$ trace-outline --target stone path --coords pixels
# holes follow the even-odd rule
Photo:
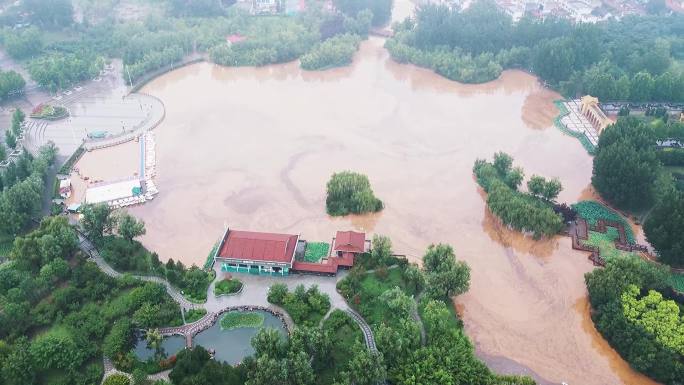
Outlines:
[[[79,241],[79,245],[82,251],[88,255],[91,259],[99,267],[101,271],[111,277],[118,278],[124,275],[123,274],[113,269],[102,257],[92,243],[79,232],[78,235]],[[152,276],[132,275],[134,278],[145,281],[158,283],[164,285],[168,294],[185,310],[198,308],[202,306],[193,303],[184,298],[182,294],[176,289],[166,280],[160,277]]]
[[[261,276],[240,273],[239,278],[243,283],[243,288],[241,292],[234,295],[217,297],[213,295],[215,283],[225,274],[215,265],[216,279],[209,286],[207,296],[207,302],[201,305],[192,303],[186,299],[165,279],[154,276],[131,275],[136,279],[163,284],[167,292],[184,310],[202,308],[207,309],[207,314],[197,321],[178,327],[160,328],[161,335],[182,335],[188,338],[213,325],[221,314],[232,309],[240,310],[261,309],[280,315],[290,333],[295,327],[295,323],[288,313],[282,308],[267,301],[268,290],[273,283],[285,283],[291,291],[299,284],[303,284],[308,287],[318,285],[320,291],[330,296],[331,310],[337,308],[346,312],[359,326],[364,336],[364,340],[367,347],[373,354],[378,352],[371,327],[359,314],[350,307],[342,296],[336,289],[337,282],[345,277],[348,272],[342,271],[335,277],[327,277],[304,275],[293,275],[281,277]],[[124,275],[111,267],[102,257],[96,248],[81,232],[77,231],[80,249],[106,274],[111,277],[118,278]],[[105,375],[103,379],[112,374],[120,373],[130,377],[130,375],[116,370],[110,360],[104,356]],[[156,374],[167,380],[169,371]]]

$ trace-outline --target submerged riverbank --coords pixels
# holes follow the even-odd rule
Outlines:
[[[528,173],[560,177],[565,187],[559,200],[571,202],[578,200],[590,184],[591,159],[579,142],[553,128],[556,94],[542,87],[533,76],[517,71],[506,71],[499,80],[480,85],[464,85],[448,81],[426,70],[391,62],[379,38],[364,42],[352,66],[316,73],[302,72],[296,63],[256,68],[221,68],[204,62],[168,73],[148,84],[143,91],[163,99],[168,115],[157,131],[158,184],[164,193],[148,205],[130,210],[147,222],[147,234],[142,241],[162,257],[201,265],[226,224],[234,228],[301,233],[304,237],[322,239],[335,230],[349,228],[384,234],[392,237],[396,251],[417,260],[430,242],[450,242],[472,268],[471,290],[458,301],[468,333],[485,356],[503,356],[526,366],[551,382],[651,384],[632,370],[611,350],[604,350],[605,342],[593,329],[587,330],[588,308],[577,308],[576,304],[587,299],[582,275],[593,268],[584,254],[572,251],[567,237],[536,242],[499,226],[486,209],[482,194],[472,178],[472,162],[500,150],[510,153]],[[380,214],[333,219],[324,214],[324,186],[331,173],[345,169],[367,173],[378,196],[383,196],[387,209]]]

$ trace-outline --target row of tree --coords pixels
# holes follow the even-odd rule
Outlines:
[[[563,226],[563,217],[554,211],[553,202],[562,189],[561,183],[556,179],[547,180],[542,177],[534,175],[527,183],[528,193],[517,191],[525,176],[521,168],[512,168],[512,158],[507,154],[499,152],[495,154],[493,163],[480,159],[476,160],[473,170],[479,184],[487,193],[487,206],[504,224],[517,230],[532,233],[535,238],[552,236],[560,231]]]
[[[656,131],[642,120],[633,117],[619,118],[618,122],[606,128],[600,136],[597,151],[593,163],[592,184],[604,199],[619,208],[627,210],[643,210],[647,208],[653,208],[644,225],[645,235],[664,263],[684,266],[684,242],[680,236],[684,221],[681,214],[684,210],[684,195],[675,185],[671,173],[664,169],[658,154],[663,151],[656,148],[655,143],[660,138]],[[673,130],[664,130],[659,133],[671,133]]]
[[[301,58],[301,68],[308,70],[319,70],[346,65],[351,63],[354,54],[357,50],[361,39],[358,35],[346,34],[338,35],[324,41],[305,54]]]
[[[400,61],[407,61],[430,68],[449,78],[465,82],[481,82],[497,78],[503,68],[521,68],[532,72],[569,95],[597,92],[605,99],[684,101],[682,70],[672,64],[684,54],[684,40],[681,36],[682,16],[652,16],[630,17],[594,24],[573,24],[566,20],[549,18],[542,20],[524,18],[516,23],[490,0],[479,0],[463,11],[443,5],[427,5],[419,8],[415,21],[406,21],[397,25],[397,35],[388,41],[387,46],[393,57]],[[480,61],[480,66],[470,64],[472,60]]]

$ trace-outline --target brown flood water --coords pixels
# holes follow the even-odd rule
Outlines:
[[[569,237],[536,242],[500,227],[486,209],[484,197],[471,175],[472,162],[501,150],[510,153],[527,173],[559,177],[565,185],[559,200],[572,202],[585,194],[590,182],[591,160],[578,141],[554,129],[551,122],[557,112],[552,103],[558,95],[542,87],[533,76],[517,71],[506,71],[500,79],[483,85],[461,85],[422,69],[392,62],[378,38],[364,43],[352,66],[318,73],[301,72],[296,63],[258,68],[223,68],[204,63],[186,67],[153,80],[143,91],[163,99],[167,109],[165,121],[156,129],[159,197],[130,211],[146,221],[148,231],[142,242],[163,256],[201,265],[226,226],[243,229],[300,233],[308,240],[329,240],[335,230],[348,228],[389,235],[397,252],[418,260],[429,243],[444,242],[453,245],[459,258],[466,260],[472,268],[471,290],[456,300],[468,333],[489,363],[500,357],[527,367],[549,382],[590,385],[653,383],[630,369],[596,332],[589,317],[583,275],[592,269],[585,254],[572,251]],[[324,214],[325,184],[333,172],[348,169],[367,173],[377,195],[385,202],[386,210],[376,215],[333,219]]]

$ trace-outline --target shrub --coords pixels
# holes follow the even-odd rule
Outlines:
[[[346,34],[342,34],[331,38],[321,43],[301,57],[301,68],[308,70],[319,70],[346,65],[351,63],[354,54],[357,50],[361,39],[358,35]]]
[[[383,205],[382,201],[375,197],[372,190],[367,176],[357,173],[349,171],[345,171],[333,174],[330,180],[327,184],[327,189],[326,206],[328,214],[335,216],[341,216],[349,214],[358,214],[379,211],[383,209]]]
[[[239,292],[242,289],[243,283],[237,279],[225,279],[215,284],[214,293],[215,295],[232,294]]]
[[[128,377],[124,375],[120,374],[113,374],[106,378],[103,384],[104,385],[130,385],[130,381]]]

